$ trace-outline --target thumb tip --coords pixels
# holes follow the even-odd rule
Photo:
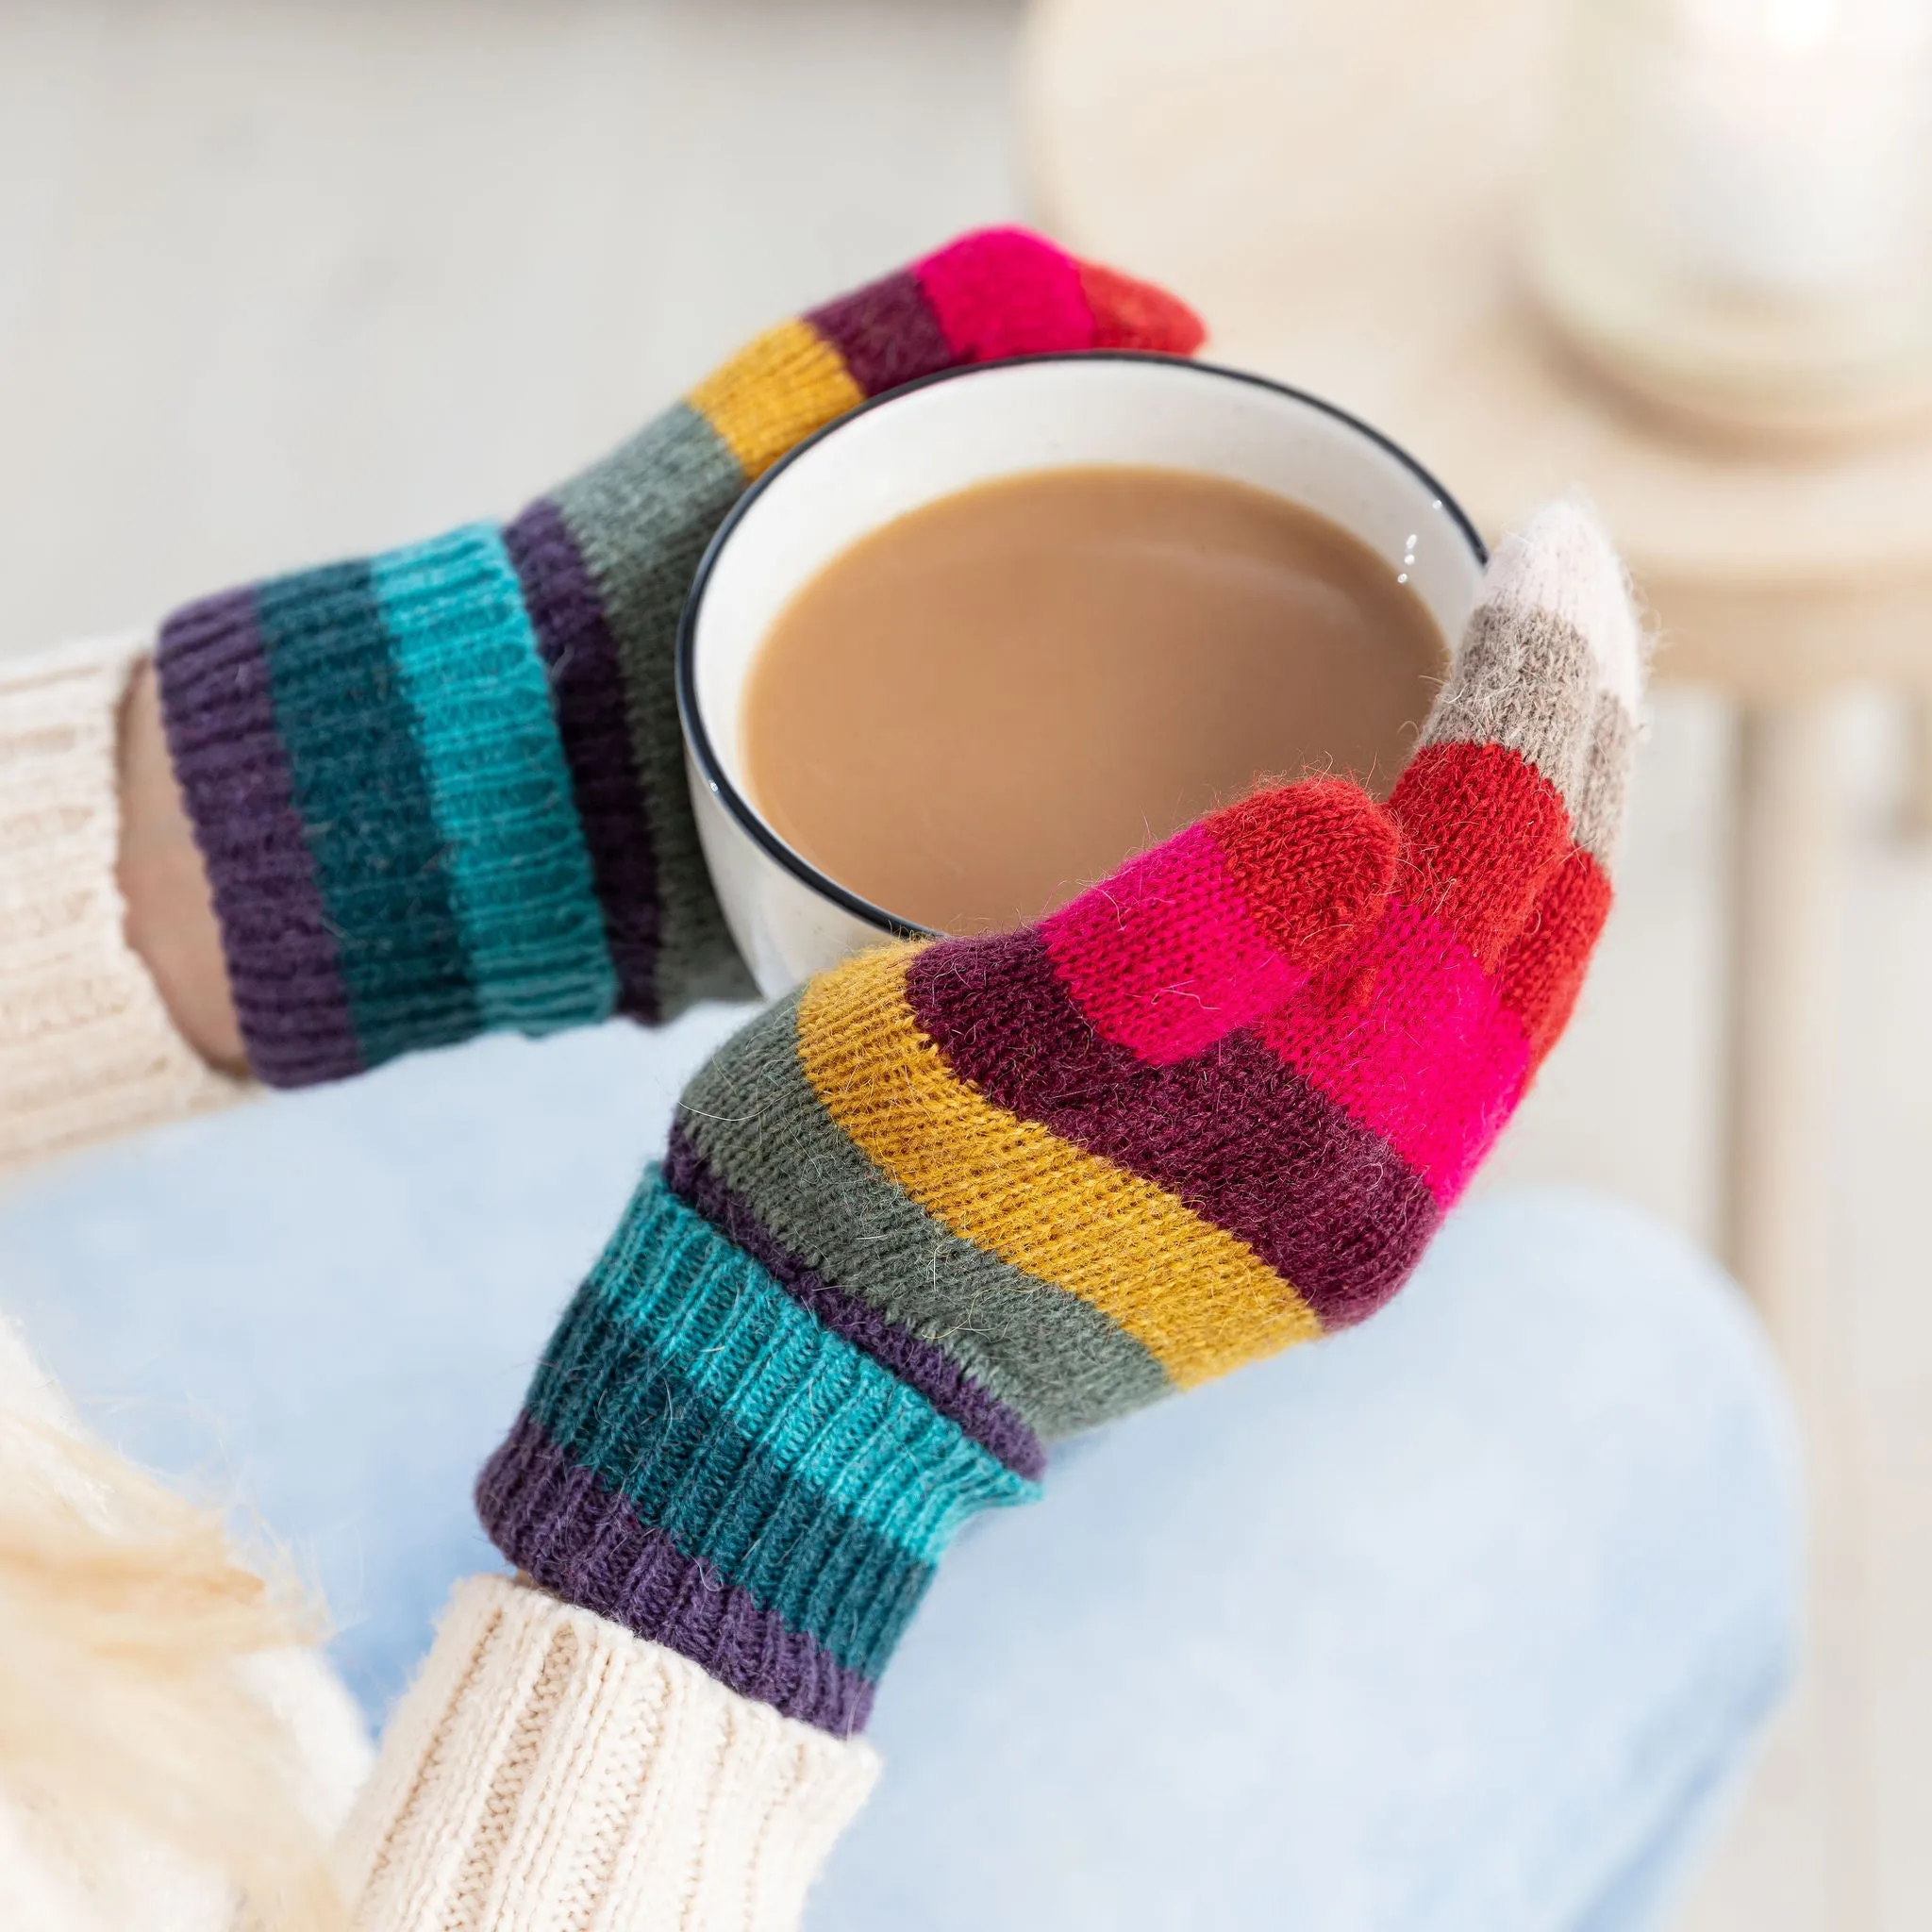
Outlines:
[[[1485,604],[1547,611],[1578,630],[1590,642],[1603,685],[1617,697],[1634,721],[1641,713],[1648,651],[1627,573],[1597,509],[1584,492],[1577,489],[1546,504],[1496,545],[1484,578],[1480,600]]]

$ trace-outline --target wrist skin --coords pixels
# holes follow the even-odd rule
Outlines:
[[[244,1074],[246,1063],[207,874],[175,778],[161,724],[158,682],[151,658],[137,665],[121,704],[118,730],[120,824],[117,877],[125,908],[125,938],[148,970],[178,1030],[206,1061],[223,1072]]]

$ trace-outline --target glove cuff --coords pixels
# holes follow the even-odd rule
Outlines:
[[[692,1659],[730,1688],[841,1737],[864,1725],[877,1678],[958,1526],[983,1508],[1030,1500],[1039,1492],[919,1393],[798,1304],[765,1269],[670,1192],[654,1170],[558,1328],[510,1437],[487,1465],[476,1491],[482,1524],[503,1554],[544,1588]]]
[[[413,1048],[444,1044],[493,1026],[541,1033],[608,1016],[618,986],[545,669],[517,575],[499,531],[477,525],[386,556],[275,579],[186,608],[163,626],[156,657],[171,755],[208,871],[250,1067],[270,1084],[292,1086],[351,1074]]]

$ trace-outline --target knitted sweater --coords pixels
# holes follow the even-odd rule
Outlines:
[[[358,1927],[380,1932],[489,1926],[506,1932],[658,1925],[749,1932],[793,1925],[811,1877],[874,1780],[877,1759],[863,1741],[838,1740],[731,1690],[680,1655],[505,1576],[477,1576],[458,1587],[420,1678],[399,1707],[341,1840],[340,1873]],[[177,1034],[140,959],[125,942],[117,883],[116,715],[130,668],[150,641],[130,637],[0,666],[0,1167],[242,1097],[246,1087],[208,1072]],[[72,1883],[38,1865],[0,1811],[0,1900],[69,1896]],[[225,1924],[225,1905],[191,1890],[171,1925]]]

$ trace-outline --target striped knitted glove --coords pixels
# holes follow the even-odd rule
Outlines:
[[[650,1174],[553,1341],[512,1434],[483,1474],[478,1507],[498,1548],[545,1588],[690,1656],[735,1689],[841,1735],[863,1723],[879,1673],[953,1534],[969,1515],[1035,1495],[1049,1441],[1369,1315],[1406,1279],[1566,1023],[1611,899],[1607,878],[1642,681],[1638,632],[1617,559],[1585,511],[1559,503],[1499,553],[1422,742],[1385,808],[1354,785],[1322,777],[1263,791],[1179,834],[1036,925],[1007,935],[885,947],[823,975],[732,1039],[687,1088],[662,1168]]]
[[[409,548],[259,583],[188,607],[166,622],[157,652],[172,759],[209,875],[237,1014],[252,1072],[272,1085],[308,1085],[495,1027],[541,1033],[622,1013],[655,1022],[708,994],[750,992],[710,890],[689,805],[672,679],[675,623],[702,550],[737,496],[788,448],[873,394],[943,368],[1032,352],[1118,346],[1191,353],[1203,338],[1194,316],[1159,291],[1075,259],[1037,237],[1008,229],[982,231],[758,339],[606,460],[533,504],[508,527],[475,525]]]

